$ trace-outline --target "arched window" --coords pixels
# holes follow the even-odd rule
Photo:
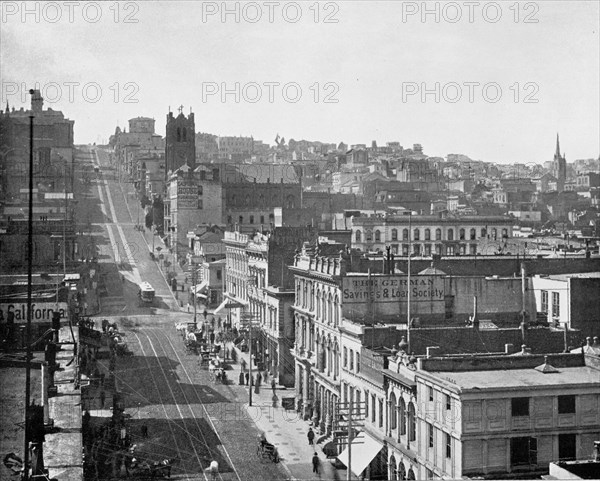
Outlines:
[[[406,410],[404,398],[400,397],[399,402],[399,411],[400,431],[399,435],[406,435]]]
[[[508,232],[507,228],[503,228],[502,231],[502,236],[503,238],[507,238],[508,236]]]
[[[393,454],[390,458],[389,462],[390,476],[390,480],[393,481],[397,481],[398,479],[398,474],[396,462],[394,455]]]
[[[492,239],[495,240],[497,239],[497,230],[498,229],[494,228],[492,230]]]
[[[392,393],[390,399],[390,428],[393,430],[397,429],[397,415],[396,402],[396,398],[394,393]]]
[[[463,228],[462,227],[459,231],[459,239],[461,240],[465,240],[465,229]]]
[[[362,238],[361,231],[359,230],[357,230],[355,234],[355,238],[356,242],[361,242],[361,236]]]
[[[409,238],[409,233],[408,229],[403,229],[402,239],[404,240],[408,240]]]
[[[177,142],[180,142],[181,140],[181,130],[178,126],[176,135],[177,139]]]
[[[391,234],[392,241],[397,241],[398,239],[398,230],[396,229],[392,229]]]
[[[366,235],[366,240],[367,242],[371,242],[372,240],[372,232],[369,228],[366,232],[365,237]]]
[[[187,141],[187,130],[184,126],[183,130],[182,141],[185,142]]]
[[[408,407],[408,420],[407,418],[408,424],[408,441],[411,442],[416,440],[416,428],[415,409],[413,403],[411,402]]]
[[[328,323],[331,323],[333,320],[333,303],[332,299],[331,294],[328,296],[327,303],[327,317],[326,319]]]
[[[327,309],[327,300],[325,292],[323,292],[322,295],[322,308],[321,317],[324,321],[326,319]]]
[[[321,294],[319,290],[317,290],[316,299],[316,313],[317,317],[318,317],[321,311]]]
[[[438,240],[442,240],[442,232],[441,228],[437,228],[435,233],[436,237],[435,240],[440,241]]]
[[[449,228],[447,232],[447,240],[451,240],[450,241],[454,240],[454,232],[452,228]]]
[[[414,240],[420,240],[420,230],[418,229],[414,229],[413,236],[414,236]]]
[[[471,240],[475,240],[476,238],[476,230],[475,228],[471,228],[470,231],[470,238]]]
[[[376,230],[375,233],[375,240],[376,242],[380,242],[381,240],[381,234],[379,230]]]
[[[482,228],[481,231],[481,238],[486,238],[487,234],[487,232],[486,228]]]
[[[427,241],[431,240],[431,230],[428,228],[426,228],[424,232],[424,239]]]
[[[339,298],[336,296],[334,300],[334,325],[337,326],[338,326],[339,322],[339,312],[340,308],[339,303]]]

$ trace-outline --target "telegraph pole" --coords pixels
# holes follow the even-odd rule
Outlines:
[[[34,125],[33,104],[32,106],[32,115],[29,116],[30,121],[29,184],[29,194],[28,205],[29,209],[28,226],[28,240],[27,244],[28,250],[27,281],[27,313],[26,336],[26,369],[25,392],[25,421],[24,448],[23,481],[29,481],[29,445],[31,433],[30,431],[29,412],[31,393],[31,360],[32,356],[31,345],[32,301],[32,265],[33,243],[33,202],[32,198],[33,194],[33,145]],[[32,88],[29,92],[33,99],[34,91]]]
[[[411,284],[410,286],[411,278],[411,253],[412,245],[411,241],[412,237],[412,209],[409,214],[408,250],[407,277],[407,337],[408,349],[411,349],[410,339],[411,309],[410,300],[411,302]]]

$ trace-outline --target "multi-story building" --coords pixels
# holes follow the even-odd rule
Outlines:
[[[294,362],[290,352],[294,339],[294,325],[291,313],[291,309],[294,299],[293,276],[287,267],[293,260],[296,251],[305,241],[315,242],[317,234],[316,229],[300,227],[276,227],[266,234],[258,233],[252,236],[237,232],[226,232],[224,242],[227,252],[227,261],[225,303],[235,303],[240,305],[240,309],[235,309],[232,318],[234,324],[244,328],[244,320],[251,318],[259,329],[259,333],[254,339],[252,349],[261,365],[275,376],[282,385],[294,386]]]
[[[600,435],[600,370],[586,363],[582,354],[518,355],[469,358],[467,357],[418,359],[415,376],[418,403],[417,418],[417,455],[420,466],[418,480],[432,476],[446,478],[515,476],[547,473],[549,462],[556,460],[568,460],[585,458]]]
[[[547,320],[549,324],[557,326],[566,326],[570,329],[580,329],[587,336],[600,336],[600,300],[596,293],[600,291],[600,273],[596,272],[581,274],[565,274],[544,276],[536,275],[531,278],[536,304],[536,311],[539,317]]]
[[[460,255],[493,254],[493,252],[484,252],[489,240],[498,241],[512,237],[512,229],[513,219],[503,216],[452,216],[412,215],[394,215],[380,214],[367,217],[357,217],[352,220],[352,247],[365,251],[384,251],[387,246],[391,247],[393,253],[406,256],[410,253],[417,256],[446,255]]]
[[[183,107],[180,107],[179,114],[175,117],[171,111],[167,115],[165,145],[165,175],[167,179],[172,173],[185,164],[187,165],[190,170],[194,169],[196,165],[195,122],[194,115],[191,111],[187,117],[182,113]]]

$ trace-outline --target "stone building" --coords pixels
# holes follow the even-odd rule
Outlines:
[[[166,163],[165,170],[166,179],[180,167],[186,164],[190,170],[194,170],[196,164],[195,127],[194,115],[191,111],[187,118],[183,113],[183,107],[179,107],[179,114],[175,117],[171,111],[167,115],[165,143],[165,159]]]
[[[257,233],[253,236],[237,232],[226,232],[224,240],[227,249],[224,304],[240,305],[232,311],[232,323],[242,328],[249,327],[244,324],[250,317],[257,328],[253,341],[252,350],[261,366],[277,378],[279,383],[288,386],[294,386],[294,361],[289,353],[294,341],[294,326],[291,309],[294,299],[294,277],[287,267],[292,261],[296,251],[305,242],[315,242],[317,234],[316,230],[308,227],[276,227],[266,233]]]
[[[428,257],[433,254],[444,255],[460,255],[493,254],[495,253],[484,251],[490,240],[494,241],[512,238],[512,220],[507,216],[453,216],[413,215],[388,215],[384,213],[357,217],[352,220],[352,247],[365,251],[384,251],[388,245],[395,255],[407,256],[410,248],[411,255]]]

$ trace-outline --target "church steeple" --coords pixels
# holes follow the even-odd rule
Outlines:
[[[560,150],[559,139],[559,135],[557,132],[556,147],[555,158],[560,158]]]

